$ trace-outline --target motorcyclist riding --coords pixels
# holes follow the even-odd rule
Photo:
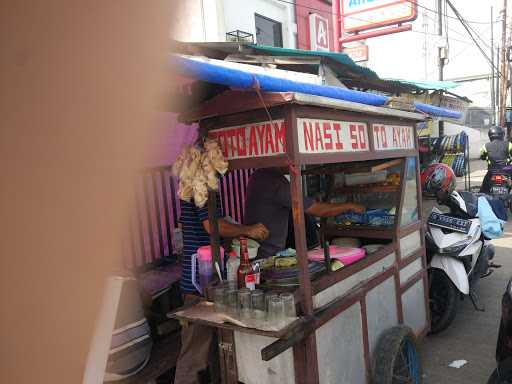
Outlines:
[[[490,142],[483,145],[480,152],[480,158],[487,161],[488,167],[488,171],[484,178],[480,191],[482,193],[490,193],[490,188],[489,183],[493,171],[499,171],[505,166],[511,163],[512,157],[512,143],[504,140],[505,133],[502,127],[494,126],[489,129],[488,134]]]

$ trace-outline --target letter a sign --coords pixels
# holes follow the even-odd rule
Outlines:
[[[310,40],[311,50],[325,51],[329,51],[329,38],[328,19],[325,18],[317,14],[313,13],[309,15],[310,33]]]

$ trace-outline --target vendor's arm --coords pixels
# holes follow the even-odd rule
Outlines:
[[[219,234],[221,237],[232,238],[243,236],[252,238],[256,240],[263,240],[267,238],[269,234],[268,230],[264,225],[260,223],[252,225],[247,225],[233,224],[222,218],[219,209],[221,205],[220,198],[217,194],[217,211],[215,212],[215,216],[218,220]],[[198,209],[198,214],[204,228],[209,235],[210,233],[210,226],[208,212],[208,206],[206,205],[203,207]]]
[[[333,203],[317,202],[313,202],[305,211],[307,214],[319,217],[331,217],[339,215],[346,212],[364,213],[365,209],[363,205],[352,203]]]
[[[260,223],[252,225],[246,225],[234,224],[227,221],[225,219],[219,218],[218,221],[219,229],[219,233],[221,237],[230,238],[234,238],[242,236],[252,238],[256,240],[263,240],[267,238],[269,234],[268,229],[264,225]],[[208,220],[204,220],[203,225],[206,231],[210,234],[210,224]]]

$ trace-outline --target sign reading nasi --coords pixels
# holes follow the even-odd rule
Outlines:
[[[389,150],[410,149],[414,149],[414,132],[412,126],[405,126],[377,124],[373,124],[372,127],[375,150]]]
[[[308,154],[342,152],[369,151],[367,124],[359,122],[350,122],[326,120],[301,118],[297,118],[297,132],[298,136],[299,152]]]
[[[262,122],[212,130],[208,132],[208,136],[218,140],[222,149],[224,156],[229,160],[248,158],[272,156],[286,153],[286,138],[285,140],[286,125],[283,119],[270,122]]]

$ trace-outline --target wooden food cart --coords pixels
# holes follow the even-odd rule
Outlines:
[[[299,285],[295,291],[300,307],[298,320],[284,329],[275,332],[246,328],[230,324],[219,324],[175,314],[181,320],[197,321],[218,328],[223,379],[225,383],[349,383],[388,382],[386,369],[392,372],[402,340],[410,343],[409,358],[415,359],[414,338],[406,338],[408,329],[418,338],[427,334],[429,322],[427,272],[421,216],[416,123],[424,119],[424,115],[385,107],[378,107],[297,93],[262,93],[251,91],[227,91],[181,116],[185,122],[199,122],[201,134],[217,138],[232,169],[248,169],[272,167],[289,167],[295,243],[299,268]],[[352,199],[370,194],[378,200],[382,195],[392,199],[396,208],[394,221],[382,226],[356,225],[322,220],[321,233],[324,242],[337,237],[348,237],[381,244],[378,250],[355,263],[332,272],[330,268],[328,251],[326,257],[327,270],[312,280],[309,275],[304,218],[303,196],[309,193],[308,180],[314,175],[330,180],[338,173],[376,172],[394,168],[400,177],[395,185],[337,186],[331,184],[324,196],[337,195]],[[420,366],[414,365],[413,380],[405,382],[421,382]]]

